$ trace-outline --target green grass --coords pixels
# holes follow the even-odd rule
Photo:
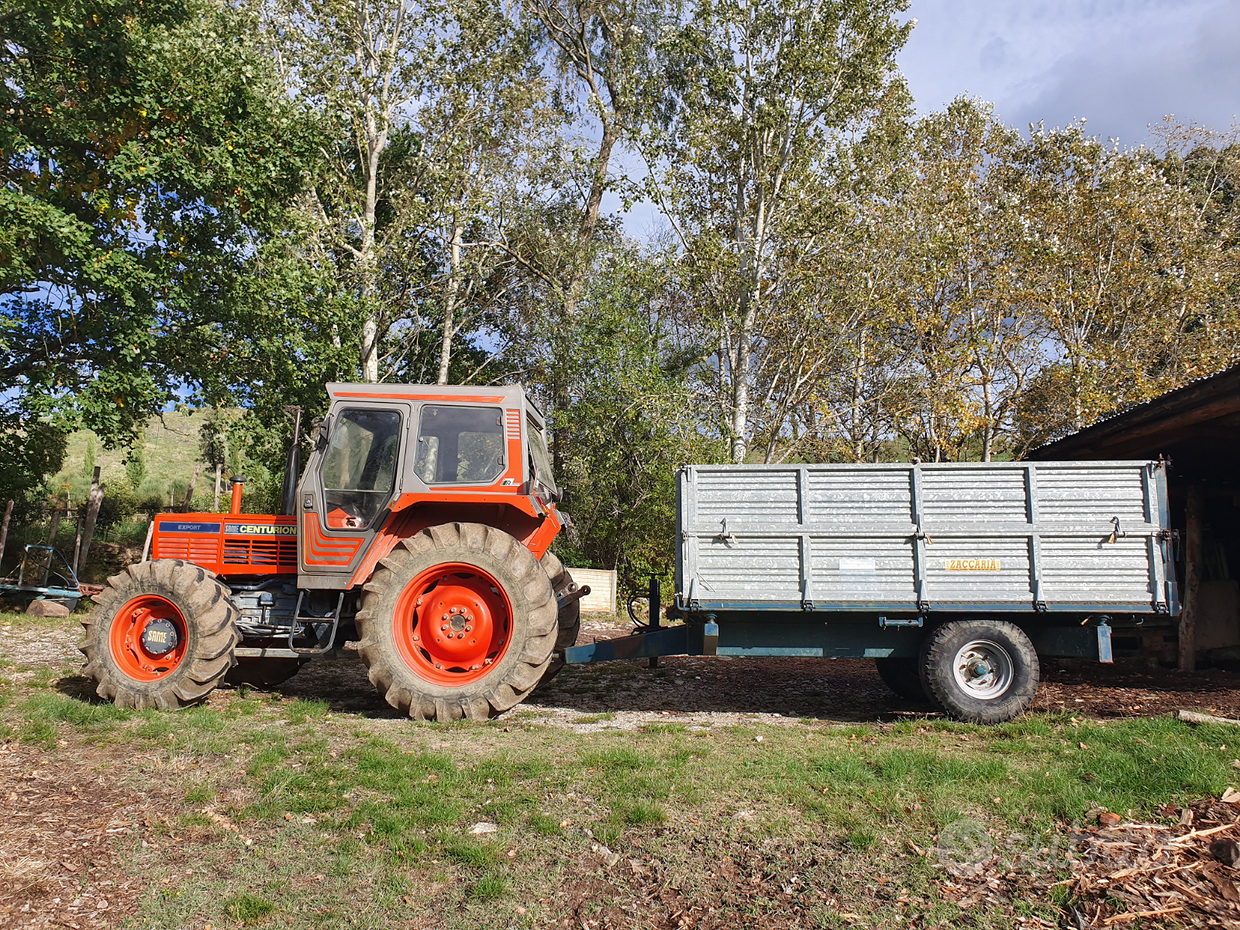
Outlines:
[[[864,914],[869,926],[895,926],[918,912],[927,926],[957,924],[964,915],[936,891],[941,872],[913,849],[931,850],[944,829],[978,824],[999,843],[1052,846],[1095,806],[1150,819],[1165,802],[1220,794],[1240,777],[1231,767],[1239,743],[1233,730],[1157,718],[1098,722],[1057,715],[1032,715],[999,727],[972,727],[922,720],[880,725],[754,724],[698,730],[654,723],[635,731],[603,728],[584,733],[541,725],[530,715],[509,714],[494,723],[444,726],[328,713],[326,703],[224,691],[205,706],[175,713],[126,711],[59,692],[53,674],[5,667],[0,670],[0,736],[70,772],[102,773],[119,784],[148,786],[161,797],[161,825],[145,825],[140,836],[118,835],[114,852],[125,869],[145,875],[150,887],[138,903],[134,926],[287,926],[295,929],[429,925],[457,928],[549,925],[563,921],[569,890],[591,903],[580,914],[592,923],[608,908],[635,909],[635,925],[667,923],[656,890],[674,883],[686,900],[713,888],[722,923],[753,926],[796,905],[805,925],[846,926],[842,913]],[[970,927],[1011,927],[1013,913],[1055,916],[1053,899],[978,903],[967,915]],[[756,874],[766,895],[729,898],[730,891]],[[740,870],[735,881],[720,879],[717,867],[727,858]],[[480,821],[497,824],[495,832],[472,833]]]

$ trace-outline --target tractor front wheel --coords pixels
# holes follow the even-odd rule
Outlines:
[[[506,532],[482,524],[456,523],[430,527],[404,540],[383,560],[366,586],[355,620],[359,636],[358,651],[369,670],[370,681],[383,692],[388,703],[415,719],[486,719],[519,704],[538,683],[549,664],[557,635],[557,609],[550,579],[526,547]]]
[[[80,648],[86,658],[84,672],[96,681],[98,695],[122,707],[171,709],[201,702],[222,680],[235,661],[234,650],[238,637],[236,622],[238,614],[226,588],[200,567],[180,559],[142,562],[109,579],[104,591],[93,598],[97,605],[83,621],[86,636]]]

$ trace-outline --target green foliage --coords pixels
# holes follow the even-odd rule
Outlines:
[[[0,379],[10,393],[5,403],[26,429],[31,417],[55,416],[60,424],[86,424],[111,446],[171,399],[178,386],[210,377],[238,289],[248,287],[260,244],[278,222],[279,205],[301,185],[303,159],[313,146],[313,134],[294,109],[273,92],[266,65],[247,46],[244,22],[228,8],[197,0],[22,0],[6,9],[0,118]]]
[[[140,426],[137,430],[133,443],[125,459],[125,473],[130,487],[135,494],[140,494],[148,473],[148,469],[146,453],[146,441],[145,428]]]
[[[693,402],[686,389],[685,373],[697,354],[675,345],[662,311],[673,297],[665,270],[666,254],[621,247],[608,249],[595,263],[582,298],[582,317],[571,331],[560,333],[555,358],[559,375],[572,387],[568,407],[554,411],[554,437],[560,462],[557,480],[566,491],[562,505],[578,527],[576,540],[557,541],[557,550],[568,562],[617,569],[625,591],[641,591],[650,573],[669,579],[674,551],[675,470],[688,462],[714,461],[722,451],[703,438],[693,418]]]

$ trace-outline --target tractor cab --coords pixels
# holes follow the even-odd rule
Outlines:
[[[332,383],[327,387],[331,403],[326,419],[313,431],[313,448],[297,491],[296,514],[299,532],[298,583],[301,588],[351,588],[364,582],[376,563],[400,540],[423,528],[450,519],[493,523],[520,540],[540,558],[562,524],[554,506],[559,494],[550,471],[544,418],[518,385],[492,388]]]

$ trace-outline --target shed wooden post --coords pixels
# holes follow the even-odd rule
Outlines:
[[[106,487],[100,480],[100,466],[95,466],[86,515],[85,525],[83,529],[80,562],[82,569],[86,567],[98,515],[104,495]],[[75,572],[79,569],[75,565]]]
[[[9,500],[6,507],[2,524],[0,524],[0,564],[2,561],[7,540],[7,536],[14,504],[14,500]]]
[[[1203,549],[1202,536],[1202,521],[1204,506],[1204,493],[1201,484],[1195,483],[1189,486],[1187,496],[1185,550],[1185,588],[1179,628],[1179,670],[1187,672],[1195,671],[1196,653],[1196,623],[1199,610],[1200,589]]]

